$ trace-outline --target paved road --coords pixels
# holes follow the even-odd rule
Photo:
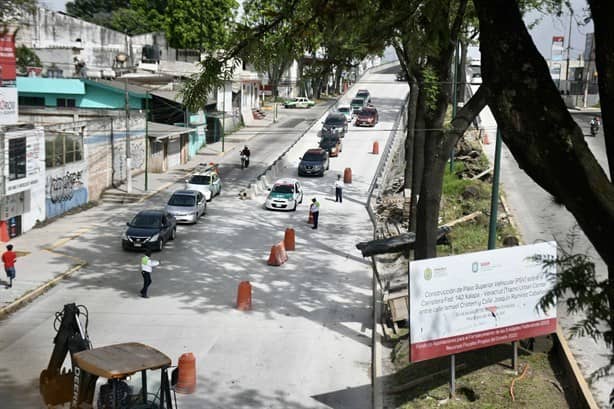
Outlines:
[[[321,228],[314,232],[306,223],[307,203],[301,205],[296,213],[274,213],[262,209],[263,196],[251,202],[237,199],[238,186],[264,169],[297,135],[297,130],[313,122],[312,111],[307,111],[308,120],[280,123],[275,131],[268,130],[248,143],[253,153],[252,166],[244,172],[237,168],[239,154],[229,153],[222,161],[221,173],[226,183],[222,195],[212,201],[205,219],[195,226],[179,226],[177,240],[154,256],[162,262],[154,274],[149,300],[137,297],[141,282],[138,265],[139,254],[122,252],[118,241],[126,221],[138,208],[162,205],[178,184],[141,205],[94,212],[89,220],[82,213],[79,220],[89,223],[91,230],[64,245],[61,250],[87,260],[90,265],[0,324],[0,394],[3,408],[38,408],[38,374],[47,364],[52,348],[53,316],[65,303],[74,302],[88,306],[90,317],[89,333],[95,346],[132,341],[148,343],[167,353],[175,361],[183,352],[193,352],[197,358],[198,389],[194,395],[178,396],[179,408],[270,408],[299,409],[318,408],[353,409],[370,408],[371,267],[354,248],[354,243],[372,236],[372,228],[364,206],[368,187],[380,157],[369,153],[375,139],[383,146],[406,91],[406,85],[394,81],[394,75],[368,74],[365,79],[381,112],[381,123],[373,130],[351,130],[344,142],[342,157],[332,160],[331,171],[323,178],[305,179],[306,197],[318,196],[322,205]],[[283,238],[285,227],[296,228],[297,251],[290,253],[290,261],[279,268],[266,266],[270,246]],[[317,145],[317,128],[311,128],[285,158],[287,176],[295,176],[298,159],[306,148]],[[347,188],[342,206],[331,201],[333,178],[346,167],[353,167],[353,184]],[[245,313],[234,309],[238,282],[249,279],[253,287],[253,311]]]
[[[586,237],[577,225],[575,219],[565,208],[554,203],[551,195],[541,188],[520,169],[508,149],[504,146],[502,151],[501,174],[501,183],[513,215],[518,223],[523,238],[526,243],[548,240],[555,240],[565,247],[571,232],[578,233],[573,251],[590,255],[595,263],[598,275],[601,279],[607,278],[607,269]],[[568,339],[569,344],[578,363],[586,377],[607,363],[608,350],[603,342],[598,343],[586,337]],[[595,156],[607,173],[604,139],[602,131],[596,138],[590,137],[589,122],[594,113],[579,112],[571,114],[584,131],[586,140]],[[603,409],[607,406],[608,396],[614,384],[614,375],[600,379],[591,385],[594,397]],[[568,314],[564,305],[560,303],[558,311],[559,322],[569,338],[570,329],[581,317]],[[495,129],[490,129],[491,144],[486,146],[487,153],[493,158]],[[484,126],[494,123],[487,119]],[[485,115],[490,116],[489,112]]]

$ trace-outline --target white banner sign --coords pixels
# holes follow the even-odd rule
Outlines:
[[[0,124],[8,125],[17,124],[18,120],[18,97],[17,88],[5,87],[0,87]]]
[[[556,307],[543,311],[537,307],[538,302],[554,284],[546,277],[543,262],[531,259],[536,256],[541,260],[552,260],[556,258],[556,243],[549,242],[411,262],[409,274],[410,360],[414,362],[551,333],[556,331]]]

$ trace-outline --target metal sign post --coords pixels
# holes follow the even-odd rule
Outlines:
[[[450,399],[455,399],[456,395],[455,394],[455,354],[450,355],[450,394],[449,392]]]

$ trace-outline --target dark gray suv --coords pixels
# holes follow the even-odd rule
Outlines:
[[[329,114],[323,123],[323,127],[319,135],[322,137],[329,135],[337,134],[342,139],[348,131],[347,118],[343,113],[339,112],[329,113]]]
[[[301,159],[298,169],[298,176],[324,176],[325,171],[329,169],[329,155],[326,150],[319,148],[307,150]]]

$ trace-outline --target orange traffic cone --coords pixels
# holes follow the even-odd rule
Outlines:
[[[379,144],[376,140],[374,143],[373,141],[372,153],[375,155],[379,154]]]
[[[284,240],[284,244],[286,251],[294,251],[295,249],[295,230],[291,228],[287,228],[285,231]]]
[[[275,266],[280,266],[288,260],[288,258],[283,241],[271,247],[270,255],[268,261],[268,265]]]
[[[488,138],[488,134],[489,133],[485,132],[484,131],[483,144],[490,144],[489,137]]]
[[[252,291],[251,284],[247,281],[241,281],[238,287],[237,299],[237,303],[236,308],[243,311],[251,310],[252,306]]]
[[[177,383],[174,390],[178,393],[186,394],[190,394],[194,392],[196,388],[196,377],[195,358],[192,353],[185,353],[180,356],[178,363],[178,378]]]
[[[314,222],[313,218],[313,214],[310,210],[309,212],[308,220],[308,224],[313,224]]]
[[[344,173],[344,183],[347,184],[351,184],[352,182],[352,172],[351,168],[345,168]]]

